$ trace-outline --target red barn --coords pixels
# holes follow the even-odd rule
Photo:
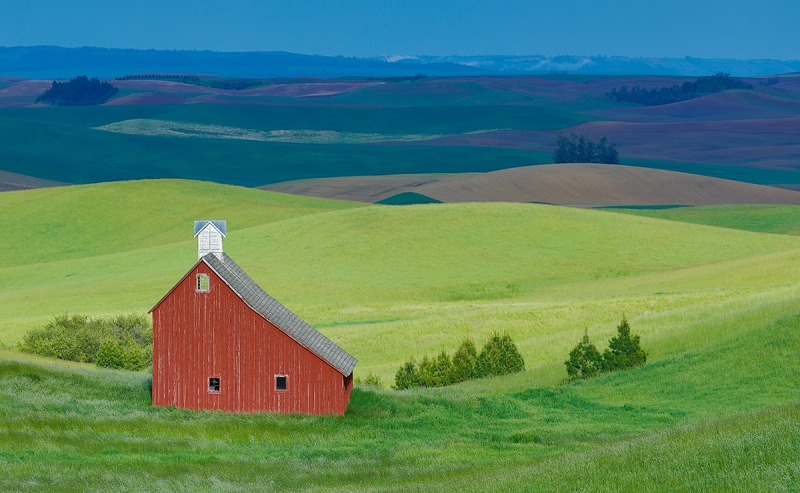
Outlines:
[[[266,411],[287,413],[344,414],[352,391],[352,373],[357,360],[263,291],[222,249],[222,238],[226,236],[226,221],[195,221],[195,235],[199,239],[198,261],[189,271],[153,308],[153,404],[197,410],[221,410],[231,412],[253,412]]]

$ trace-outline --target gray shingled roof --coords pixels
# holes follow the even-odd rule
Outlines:
[[[261,288],[226,254],[222,253],[223,261],[213,254],[207,254],[202,259],[253,309],[302,345],[309,349],[346,375],[350,375],[358,361],[352,356],[270,296]]]
[[[212,223],[222,234],[222,235],[226,237],[226,220],[194,220],[194,236],[196,237],[199,233],[208,223]]]

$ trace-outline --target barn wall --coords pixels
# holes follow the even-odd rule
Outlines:
[[[233,412],[275,411],[284,413],[295,412],[318,414],[344,414],[352,389],[352,376],[346,377],[313,353],[299,344],[252,310],[205,263],[200,262],[192,271],[153,311],[154,344],[153,379],[153,404],[198,410],[209,409]],[[200,272],[210,275],[210,291],[202,294],[195,291],[196,277]],[[209,393],[208,377],[220,377],[220,394]],[[275,390],[275,375],[287,375],[287,391]]]

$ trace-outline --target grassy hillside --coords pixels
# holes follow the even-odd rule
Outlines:
[[[360,359],[359,372],[375,371],[387,382],[405,358],[454,348],[467,334],[480,341],[496,330],[512,333],[531,368],[550,365],[552,382],[559,378],[558,358],[574,343],[583,327],[590,327],[592,336],[606,338],[624,311],[648,334],[681,330],[682,324],[652,318],[697,306],[724,306],[732,300],[751,306],[753,294],[794,284],[798,273],[793,260],[800,245],[799,238],[737,231],[592,210],[581,210],[529,204],[460,204],[399,207],[379,206],[353,208],[353,204],[302,198],[237,188],[178,181],[150,181],[22,192],[0,196],[6,203],[13,255],[0,272],[0,342],[11,344],[55,314],[72,313],[102,314],[148,310],[196,260],[196,245],[190,234],[191,221],[199,217],[228,218],[231,229],[224,249],[267,290]],[[791,289],[779,296],[793,297]]]
[[[798,482],[800,413],[796,393],[800,375],[800,237],[747,231],[614,212],[527,204],[436,204],[399,207],[355,204],[181,180],[152,180],[0,193],[0,213],[11,253],[0,268],[0,342],[13,345],[28,330],[61,313],[108,314],[149,309],[196,261],[196,243],[190,236],[193,218],[228,219],[230,227],[224,249],[268,291],[358,358],[357,376],[373,372],[389,384],[398,366],[408,357],[454,349],[466,335],[481,343],[495,330],[512,334],[526,361],[526,372],[438,389],[403,391],[357,387],[345,417],[326,417],[201,413],[150,407],[148,374],[97,370],[83,364],[63,364],[0,349],[0,450],[0,489],[14,491],[148,490],[192,491],[367,490],[564,491],[633,490],[666,491],[788,490]],[[584,331],[604,350],[623,312],[648,353],[647,366],[566,385],[563,361]],[[791,224],[793,215],[781,208],[769,223],[772,229]],[[724,209],[732,214],[750,214],[750,209]]]
[[[272,194],[250,189],[203,182],[171,180],[148,180],[61,188],[42,189],[17,193],[0,193],[0,218],[13,234],[6,248],[7,255],[0,259],[0,267],[31,264],[102,255],[186,241],[192,230],[193,220],[222,218],[228,221],[229,232],[314,213],[357,207],[361,204],[280,194]]]
[[[791,235],[800,235],[800,207],[789,205],[727,205],[659,210],[639,210],[627,209],[615,211],[624,213],[683,222],[695,223],[742,230]]]
[[[441,491],[444,487],[470,491],[585,490],[710,491],[761,491],[790,489],[798,480],[800,413],[794,390],[800,382],[800,305],[796,299],[779,307],[751,310],[745,318],[712,317],[703,327],[719,336],[691,349],[654,358],[643,368],[573,384],[495,392],[507,378],[491,379],[445,389],[397,392],[356,389],[345,417],[231,415],[150,407],[147,375],[2,361],[0,367],[4,382],[0,407],[4,417],[0,432],[3,489],[17,491],[84,491],[88,483],[96,490],[137,491],[157,486],[169,490],[270,491],[308,489],[322,490]],[[536,371],[525,374],[535,382]]]

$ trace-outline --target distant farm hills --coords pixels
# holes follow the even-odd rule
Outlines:
[[[109,78],[144,72],[199,74],[211,74],[228,77],[287,77],[306,76],[329,77],[385,77],[421,74],[433,76],[505,75],[562,73],[577,74],[632,74],[690,76],[709,75],[722,71],[737,76],[762,76],[800,71],[800,60],[787,61],[766,59],[747,60],[727,59],[578,56],[388,56],[372,58],[308,55],[280,52],[228,52],[113,49],[89,47],[67,48],[52,46],[0,47],[0,76],[14,76],[28,78],[69,78],[79,74]]]
[[[299,180],[325,179],[315,184],[301,184],[318,196],[375,202],[402,193],[416,193],[437,201],[512,201],[594,206],[619,205],[699,205],[731,203],[797,203],[795,194],[773,188],[800,189],[800,74],[741,78],[742,86],[673,103],[650,106],[613,99],[613,89],[638,87],[649,90],[693,84],[697,77],[562,75],[347,78],[333,79],[308,77],[247,79],[185,74],[174,68],[161,74],[145,73],[109,81],[119,90],[103,105],[73,107],[36,103],[37,98],[52,85],[52,80],[0,77],[0,172],[0,189],[11,190],[44,186],[158,178],[181,178],[252,187]],[[622,167],[611,166],[597,176],[593,167],[530,166],[553,164],[556,138],[571,133],[615,144]],[[401,175],[422,175],[407,183]],[[772,190],[741,184],[772,185]],[[415,180],[439,184],[419,187]],[[465,174],[480,174],[465,180]]]
[[[541,203],[582,207],[680,205],[702,206],[728,204],[800,204],[800,192],[691,174],[629,166],[597,164],[550,164],[506,169],[485,173],[397,175],[330,178],[284,182],[261,187],[266,190],[301,195],[366,202],[392,203],[386,200],[409,193],[419,194],[416,204],[425,197],[434,202],[508,202]]]

